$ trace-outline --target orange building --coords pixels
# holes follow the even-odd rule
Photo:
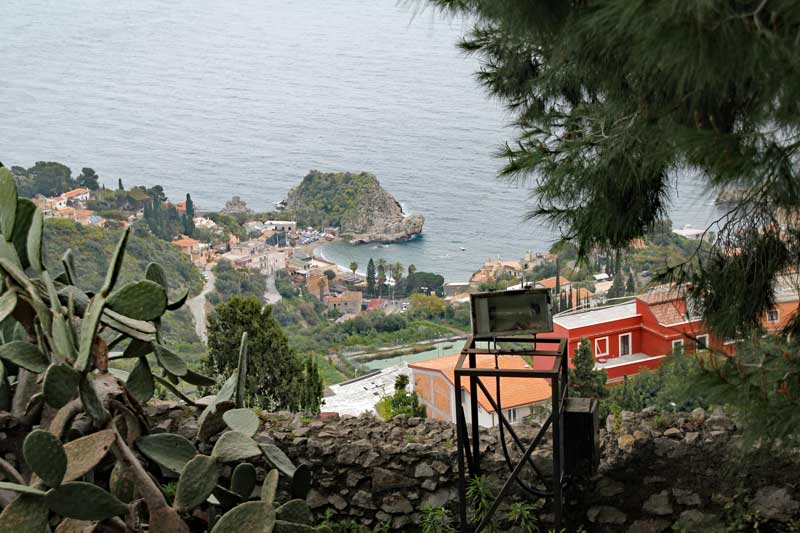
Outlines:
[[[454,369],[461,354],[447,356],[409,364],[415,391],[421,402],[425,405],[428,417],[456,422],[455,386]],[[531,413],[531,407],[542,402],[548,402],[551,396],[551,389],[548,381],[541,378],[501,378],[500,404],[507,419],[512,423]],[[478,424],[484,427],[495,427],[499,420],[493,407],[488,398],[479,389],[478,394]],[[521,356],[504,356],[499,358],[500,369],[522,369],[531,367]],[[470,395],[463,380],[460,396],[467,422],[471,424]],[[477,367],[494,368],[495,360],[492,355],[477,355]],[[495,378],[479,378],[490,393],[495,391]],[[493,393],[492,399],[497,399]]]

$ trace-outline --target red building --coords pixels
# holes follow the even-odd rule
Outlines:
[[[636,374],[644,368],[653,369],[660,365],[664,357],[676,350],[694,351],[698,347],[711,347],[725,351],[726,345],[709,337],[702,320],[687,307],[683,292],[670,286],[659,286],[627,303],[556,316],[553,320],[554,330],[550,333],[540,334],[541,337],[568,338],[568,353],[573,356],[580,340],[586,337],[598,363],[597,368],[606,370],[610,383],[621,380],[624,376]],[[543,366],[549,363],[542,361]]]

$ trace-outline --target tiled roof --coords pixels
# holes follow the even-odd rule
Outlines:
[[[536,284],[544,288],[555,289],[556,285],[556,277],[550,277],[552,278],[547,278],[536,282]],[[567,286],[571,284],[570,280],[560,275],[560,286],[563,287]]]
[[[361,302],[363,296],[361,292],[357,291],[346,291],[338,295],[332,296],[327,297],[327,302],[332,303],[357,302]]]
[[[665,303],[649,304],[648,307],[660,325],[671,325],[687,321],[687,317],[682,314],[674,302],[663,302]]]
[[[662,285],[654,286],[645,293],[637,296],[638,299],[647,304],[653,304],[673,301],[678,299],[682,299],[685,295],[683,289],[671,284],[664,284]]]
[[[199,243],[201,241],[186,237],[185,237],[172,241],[172,243],[178,246],[183,248],[192,246]]]
[[[386,299],[382,299],[378,298],[380,299],[373,299],[368,303],[367,308],[368,311],[373,310],[379,309],[383,307],[387,304],[387,300]]]
[[[68,191],[62,194],[62,196],[68,199],[74,197],[84,194],[88,193],[91,191],[89,189],[83,188],[79,188],[69,191]]]
[[[551,389],[548,381],[542,378],[501,378],[501,384],[500,397],[503,409],[526,405],[549,399],[551,395]],[[448,379],[455,386],[454,370],[460,354],[453,355],[409,364],[410,368],[438,371]],[[518,356],[500,356],[498,365],[503,369],[517,369],[530,368],[526,361]],[[494,368],[494,356],[478,354],[476,363],[478,368]],[[479,388],[478,395],[478,402],[485,411],[490,413],[495,411],[487,398]],[[495,378],[482,377],[481,381],[495,399]],[[466,390],[466,382],[462,380],[463,386]]]

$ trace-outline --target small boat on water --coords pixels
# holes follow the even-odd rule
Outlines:
[[[461,252],[462,251],[466,251],[466,248],[464,247],[460,247]]]

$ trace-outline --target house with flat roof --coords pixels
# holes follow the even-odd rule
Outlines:
[[[421,403],[426,406],[427,417],[456,422],[455,366],[461,354],[447,356],[409,364],[412,377],[411,381]],[[494,378],[481,377],[480,380],[489,392],[495,403],[499,400],[503,413],[509,421],[513,423],[530,414],[532,408],[538,404],[550,402],[551,388],[548,380],[540,378],[518,378],[510,377],[502,378],[499,397],[496,393],[496,383]],[[478,425],[485,427],[495,427],[499,422],[499,418],[489,398],[479,389],[477,398],[478,404]],[[531,368],[526,360],[518,356],[503,356],[498,359],[499,367],[505,369],[516,369]],[[470,408],[471,398],[464,381],[458,396],[464,408],[467,423],[472,423]],[[477,367],[488,368],[495,368],[495,359],[493,355],[479,354],[476,361]]]
[[[568,342],[568,355],[572,358],[582,338],[588,339],[599,369],[606,369],[610,383],[622,380],[626,376],[637,374],[642,370],[657,368],[666,356],[677,350],[695,351],[696,344],[703,348],[711,346],[712,342],[702,320],[687,307],[684,291],[671,286],[659,286],[631,301],[615,305],[599,307],[586,311],[562,313],[553,317],[554,332],[539,334],[545,338],[566,338]],[[715,347],[723,348],[723,342],[715,341]],[[549,363],[542,361],[544,367]]]

